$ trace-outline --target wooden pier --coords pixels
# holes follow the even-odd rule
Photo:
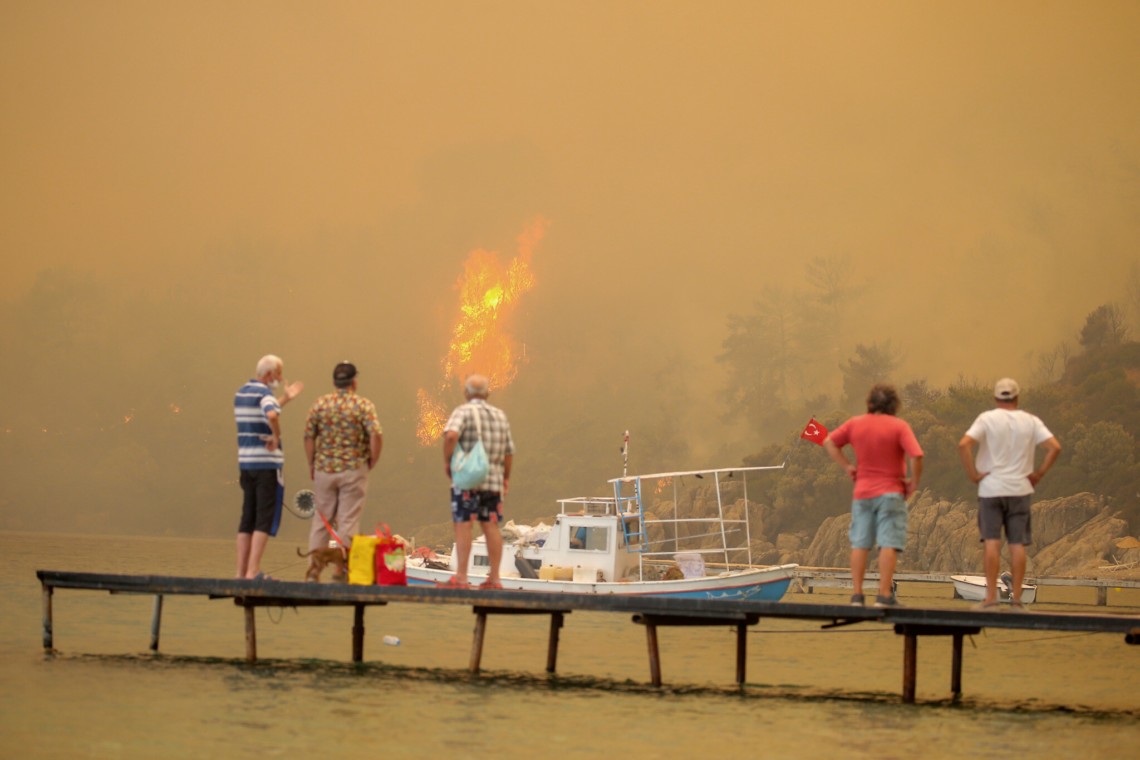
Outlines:
[[[1024,583],[1038,586],[1037,601],[1042,602],[1041,587],[1092,589],[1095,593],[1095,606],[1108,606],[1108,589],[1140,589],[1140,581],[1125,579],[1103,578],[1053,577],[1027,578]],[[840,568],[810,567],[800,566],[794,572],[794,587],[800,592],[810,594],[817,588],[833,588],[848,589],[852,588],[851,570]],[[893,574],[895,582],[944,584],[953,587],[952,575],[961,575],[966,573],[924,573],[900,571]],[[878,582],[878,573],[869,570],[864,578],[867,587],[874,588]],[[976,576],[981,573],[969,573]]]
[[[818,621],[824,629],[857,624],[889,624],[903,639],[903,702],[915,702],[917,647],[920,637],[937,636],[952,638],[951,692],[956,699],[961,694],[962,638],[988,628],[1122,634],[1125,644],[1140,644],[1140,615],[999,612],[906,607],[887,609],[830,604],[666,598],[657,596],[569,594],[466,589],[302,583],[296,582],[119,575],[39,570],[43,596],[43,649],[54,653],[53,596],[56,589],[97,590],[118,593],[154,595],[155,599],[149,648],[157,653],[164,597],[182,595],[205,596],[212,599],[230,599],[245,612],[246,659],[252,663],[257,657],[255,611],[257,607],[353,606],[352,660],[360,663],[364,656],[364,608],[402,602],[470,605],[476,617],[469,670],[479,672],[488,615],[551,615],[546,672],[555,672],[559,634],[567,616],[575,610],[624,613],[646,629],[651,683],[660,687],[662,678],[657,628],[669,626],[730,626],[736,629],[736,684],[744,685],[747,628],[765,617]]]

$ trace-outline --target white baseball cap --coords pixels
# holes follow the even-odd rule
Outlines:
[[[1019,394],[1019,387],[1016,381],[1011,378],[1001,378],[995,385],[994,396],[997,400],[1008,401],[1018,398]]]

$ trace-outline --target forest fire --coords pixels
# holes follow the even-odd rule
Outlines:
[[[463,273],[456,285],[459,295],[458,315],[452,331],[447,353],[442,362],[443,378],[438,388],[438,396],[442,396],[473,371],[487,376],[493,389],[502,389],[513,381],[523,358],[520,345],[508,328],[522,295],[534,288],[535,280],[530,264],[534,249],[544,236],[547,221],[538,217],[517,237],[517,255],[503,266],[497,252],[478,249],[468,254]],[[432,445],[439,437],[446,422],[446,411],[443,403],[423,389],[417,391],[419,415],[417,438],[423,446]]]

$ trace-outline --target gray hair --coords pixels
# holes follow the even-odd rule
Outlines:
[[[255,377],[259,378],[274,371],[279,367],[283,367],[283,361],[276,355],[269,354],[264,356],[258,361],[256,369]]]
[[[484,375],[474,374],[466,378],[464,387],[467,397],[487,398],[489,394],[489,381]]]

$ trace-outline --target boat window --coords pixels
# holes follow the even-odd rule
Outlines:
[[[608,550],[610,528],[603,526],[577,526],[572,528],[570,548],[576,550],[604,552]]]
[[[490,565],[489,557],[484,555],[475,555],[472,559],[473,565],[477,567],[489,567]]]

